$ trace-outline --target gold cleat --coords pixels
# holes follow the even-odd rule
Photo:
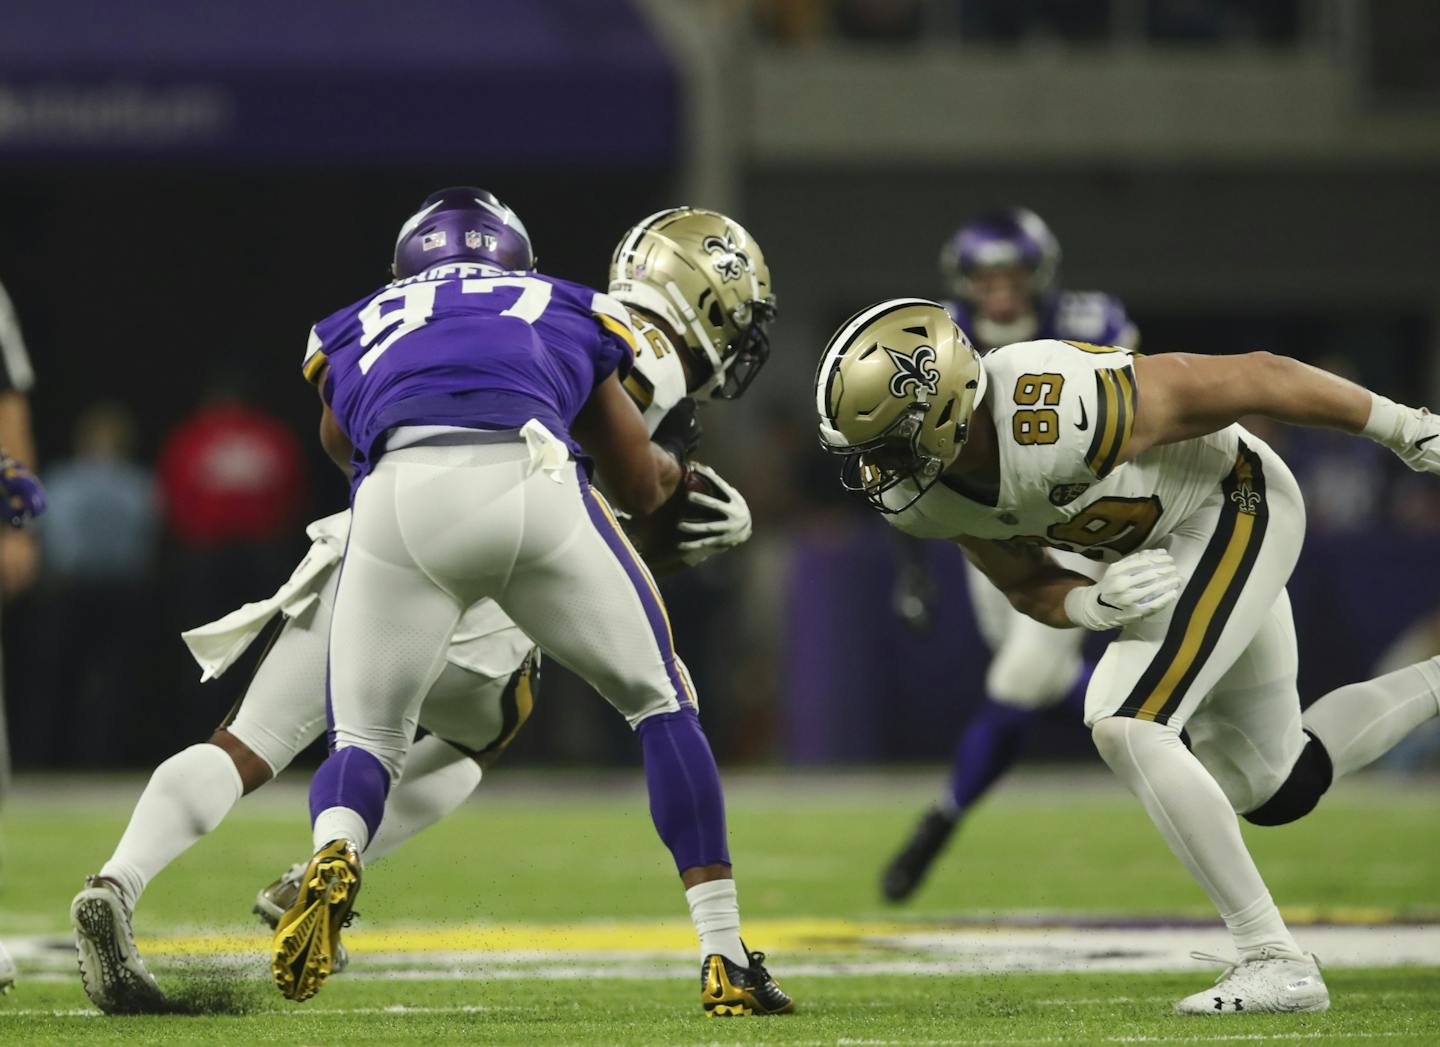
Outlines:
[[[708,1017],[719,1017],[788,1014],[796,1009],[793,1000],[785,994],[763,966],[764,953],[747,951],[750,966],[742,967],[720,954],[710,954],[702,963],[702,1005]]]
[[[304,1001],[315,995],[332,972],[341,947],[339,932],[353,920],[352,906],[360,888],[361,865],[358,853],[349,840],[337,839],[323,847],[312,857],[301,878],[300,888],[294,902],[279,918],[272,948],[272,973],[281,992],[288,1000]]]

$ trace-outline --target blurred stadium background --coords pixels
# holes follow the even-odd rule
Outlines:
[[[931,548],[937,598],[933,621],[918,630],[897,611],[897,549],[883,521],[845,497],[813,438],[811,374],[826,336],[854,308],[887,295],[940,295],[937,250],[961,219],[987,206],[1023,204],[1044,215],[1064,246],[1063,285],[1120,295],[1151,349],[1233,353],[1263,346],[1341,371],[1406,402],[1440,404],[1440,6],[1421,0],[414,0],[261,0],[196,7],[173,0],[10,0],[0,7],[0,277],[16,306],[38,377],[29,403],[53,512],[35,531],[42,558],[33,584],[15,574],[3,608],[6,716],[16,772],[141,770],[209,733],[244,686],[240,671],[204,688],[176,633],[273,591],[304,550],[303,523],[342,507],[345,491],[315,439],[316,407],[298,371],[308,325],[385,279],[395,227],[430,189],[456,183],[488,186],[525,217],[545,271],[603,287],[610,251],[624,229],[652,211],[681,202],[722,209],[746,225],[766,251],[780,304],[772,362],[744,401],[705,413],[705,457],[740,486],[756,514],[755,537],[743,548],[665,583],[680,650],[696,675],[721,768],[940,764],[980,697],[986,653],[973,627],[957,550]],[[1306,697],[1359,678],[1399,651],[1440,651],[1440,488],[1366,442],[1267,431],[1306,488],[1311,528],[1293,587]],[[617,716],[552,668],[534,716],[500,767],[638,765],[638,750]],[[1036,739],[1033,755],[1099,767],[1083,730],[1056,719]],[[1396,756],[1392,770],[1433,774],[1440,762],[1434,733]],[[913,789],[896,814],[896,838],[924,791]],[[50,778],[30,776],[17,799],[42,795]],[[1363,793],[1378,805],[1400,782]]]
[[[55,492],[36,585],[8,594],[4,617],[9,732],[19,769],[145,767],[203,734],[231,704],[243,674],[203,688],[175,633],[271,591],[303,550],[302,522],[341,506],[343,487],[318,450],[312,394],[296,376],[307,326],[384,278],[394,227],[431,187],[460,182],[490,186],[526,217],[546,270],[599,285],[619,233],[646,213],[682,201],[726,210],[751,228],[772,262],[781,309],[771,366],[745,401],[706,415],[708,459],[738,481],[757,514],[755,539],[668,586],[682,651],[698,677],[722,762],[804,764],[941,760],[978,694],[985,651],[973,633],[956,551],[932,550],[941,595],[931,629],[914,631],[895,613],[896,555],[884,523],[844,497],[811,435],[809,379],[827,333],[858,305],[892,294],[941,294],[935,261],[941,241],[972,211],[1021,203],[1046,217],[1064,245],[1063,284],[1119,294],[1139,324],[1145,348],[1232,352],[1263,346],[1344,371],[1404,400],[1440,403],[1440,71],[1435,5],[1413,0],[518,0],[348,4],[330,0],[219,5],[202,19],[179,3],[11,0],[0,20],[0,273],[23,325],[39,381],[31,397],[41,468]],[[1439,646],[1440,490],[1360,441],[1276,433],[1311,502],[1307,555],[1294,581],[1307,696],[1364,676],[1401,636]],[[512,762],[632,763],[636,754],[619,719],[554,672]],[[1090,759],[1084,734],[1059,724],[1039,739],[1038,752]],[[189,465],[218,449],[226,463],[197,473]],[[1361,598],[1378,574],[1387,602]]]

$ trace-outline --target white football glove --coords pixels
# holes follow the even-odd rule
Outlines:
[[[693,566],[726,549],[740,545],[748,539],[752,532],[751,516],[748,506],[740,492],[711,468],[701,463],[691,463],[691,468],[709,480],[724,495],[723,499],[702,492],[690,491],[687,496],[691,504],[721,515],[721,520],[698,520],[682,519],[677,526],[680,531],[694,537],[679,543],[676,547],[686,565]]]
[[[1097,584],[1073,588],[1066,596],[1064,604],[1067,615],[1076,626],[1095,631],[1103,631],[1127,625],[1166,609],[1178,599],[1184,582],[1170,554],[1161,548],[1133,553],[1111,565]]]
[[[1440,474],[1440,418],[1425,408],[1412,408],[1372,393],[1372,410],[1362,434],[1392,450],[1407,466],[1416,471]]]

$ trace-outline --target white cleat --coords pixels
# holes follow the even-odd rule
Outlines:
[[[134,940],[129,908],[116,889],[109,881],[93,876],[86,879],[86,887],[73,899],[70,911],[84,991],[98,1008],[108,1014],[157,1012],[165,1008],[166,998],[140,956]]]
[[[298,862],[289,867],[281,876],[258,892],[252,911],[262,919],[272,931],[276,928],[281,917],[294,903],[299,893],[301,879],[307,866],[306,862]]]
[[[1330,1005],[1329,993],[1314,955],[1274,955],[1268,951],[1259,958],[1236,962],[1202,952],[1191,953],[1193,958],[1227,965],[1226,969],[1212,988],[1179,1000],[1174,1007],[1175,1014],[1185,1015],[1209,1015],[1239,1013],[1294,1013],[1327,1011]]]
[[[1,942],[0,945],[0,995],[6,994],[14,987],[18,972],[15,962]]]

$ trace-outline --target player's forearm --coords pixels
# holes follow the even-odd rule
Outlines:
[[[1262,351],[1235,356],[1216,357],[1177,353],[1137,358],[1134,367],[1140,394],[1133,435],[1121,454],[1121,461],[1136,457],[1151,446],[1175,443],[1216,432],[1249,416],[1264,416],[1286,424],[1327,428],[1357,433],[1363,430],[1370,412],[1371,394],[1354,383],[1296,360]]]
[[[647,459],[638,462],[632,467],[617,467],[607,471],[602,461],[600,470],[607,480],[607,492],[618,507],[632,516],[641,517],[650,515],[668,500],[677,488],[682,470],[676,458],[668,451],[650,442],[646,447]]]
[[[1256,409],[1247,413],[1261,414],[1286,424],[1334,429],[1352,433],[1361,433],[1371,413],[1372,396],[1364,388],[1343,378],[1292,358],[1266,353],[1248,354],[1253,363],[1246,380]]]
[[[34,472],[37,468],[36,454],[31,427],[28,402],[24,394],[11,390],[0,394],[0,447]]]
[[[1072,590],[1093,584],[1090,579],[1076,573],[1057,568],[1021,584],[1012,586],[1004,592],[1017,611],[1053,628],[1072,628],[1077,626],[1067,613],[1065,605],[1066,597]]]
[[[684,472],[683,466],[671,452],[653,442],[650,446],[651,455],[655,463],[658,500],[656,508],[670,499],[678,487]]]

